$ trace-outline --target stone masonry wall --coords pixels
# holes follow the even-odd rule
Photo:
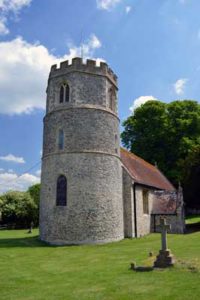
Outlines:
[[[66,154],[64,153],[60,155],[53,155],[43,159],[42,186],[41,194],[40,219],[40,235],[41,239],[53,244],[69,244],[92,243],[99,243],[123,239],[124,235],[123,228],[122,184],[121,163],[119,159],[108,155],[86,153]],[[67,207],[56,207],[56,181],[59,174],[65,175],[67,179]]]
[[[151,217],[152,201],[153,193],[149,188],[148,193],[149,212],[148,214],[144,214],[143,209],[143,187],[139,185],[136,185],[135,194],[136,192],[136,202],[137,220],[137,236],[140,237],[149,234],[151,229]]]
[[[128,238],[130,238],[135,237],[135,233],[134,216],[134,210],[133,191],[133,181],[129,174],[128,173],[124,168],[122,168],[123,176],[123,194],[124,214],[124,236]]]
[[[72,60],[71,66],[66,62],[61,63],[60,68],[52,67],[48,82],[47,93],[47,113],[44,120],[43,159],[42,164],[41,187],[40,220],[40,239],[53,244],[66,244],[99,243],[123,239],[124,235],[123,223],[122,178],[120,155],[119,120],[117,114],[117,96],[113,107],[109,108],[109,90],[112,86],[117,92],[117,78],[104,62],[98,68],[92,60],[83,65],[81,59],[77,58]],[[67,206],[56,206],[56,187],[58,175],[64,175],[67,179]],[[70,91],[69,102],[59,103],[59,88],[64,83],[69,85]],[[58,143],[59,129],[64,131],[64,148],[59,150]]]
[[[66,151],[69,152],[92,151],[99,152],[103,152],[115,155],[119,155],[119,122],[117,117],[108,112],[93,108],[75,108],[57,110],[53,113],[49,114],[45,117],[44,124],[43,154],[45,156],[49,154],[57,152],[58,154]],[[64,149],[58,152],[58,135],[59,129],[64,130]]]

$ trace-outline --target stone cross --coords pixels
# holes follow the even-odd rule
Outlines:
[[[162,249],[163,251],[167,250],[167,230],[170,230],[171,229],[171,225],[167,225],[166,223],[166,219],[161,217],[160,220],[160,226],[159,226],[161,230],[161,235]]]

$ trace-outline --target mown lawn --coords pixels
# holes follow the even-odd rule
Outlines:
[[[193,215],[186,217],[186,224],[191,224],[200,223],[200,215]]]
[[[177,259],[177,263],[174,268],[163,270],[155,270],[151,272],[134,272],[129,269],[130,262],[135,261],[140,265],[147,265],[151,264],[151,258],[148,258],[148,254],[151,250],[156,255],[160,247],[160,234],[153,234],[143,238],[122,241],[105,245],[91,246],[74,246],[56,247],[45,245],[38,240],[38,231],[35,229],[33,234],[27,234],[26,230],[0,231],[0,299],[5,300],[88,300],[123,300],[146,299],[163,300],[167,299],[186,300],[190,299],[195,300],[200,299],[200,232],[183,235],[169,235],[169,245]]]

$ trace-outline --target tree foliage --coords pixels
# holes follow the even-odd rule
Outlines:
[[[31,222],[33,222],[38,218],[37,215],[38,213],[37,206],[32,198],[28,192],[10,191],[1,196],[0,197],[0,208],[2,220],[3,225],[4,224],[11,224],[16,227],[26,227],[26,228],[30,226]]]
[[[28,188],[28,191],[31,196],[36,204],[37,205],[39,205],[40,197],[40,185],[41,187],[40,183],[33,185]]]
[[[176,185],[179,181],[188,188],[189,188],[188,182],[189,178],[186,174],[186,168],[188,168],[192,171],[191,167],[192,161],[197,159],[197,165],[200,164],[199,158],[194,158],[192,155],[195,149],[199,147],[200,143],[200,105],[198,102],[189,100],[185,100],[181,101],[174,101],[168,104],[160,101],[148,101],[140,107],[135,110],[133,115],[129,117],[123,122],[124,130],[121,135],[123,145],[131,151],[153,164],[157,163],[158,166],[171,181]]]

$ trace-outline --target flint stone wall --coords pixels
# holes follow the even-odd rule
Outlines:
[[[119,121],[117,117],[109,112],[93,108],[73,108],[58,110],[53,113],[47,115],[44,120],[43,156],[53,153],[58,152],[58,136],[59,129],[64,130],[64,149],[59,152],[60,153],[65,151],[70,152],[82,152],[86,151],[103,152],[119,156],[120,149],[119,146]]]
[[[53,244],[70,244],[93,243],[100,243],[119,240],[124,238],[123,227],[122,183],[121,163],[118,157],[106,155],[86,153],[66,154],[65,153],[58,155],[53,155],[43,159],[42,185],[41,196],[42,199],[40,209],[40,238],[43,240]],[[56,182],[59,174],[64,174],[67,179],[67,207],[56,207]]]

